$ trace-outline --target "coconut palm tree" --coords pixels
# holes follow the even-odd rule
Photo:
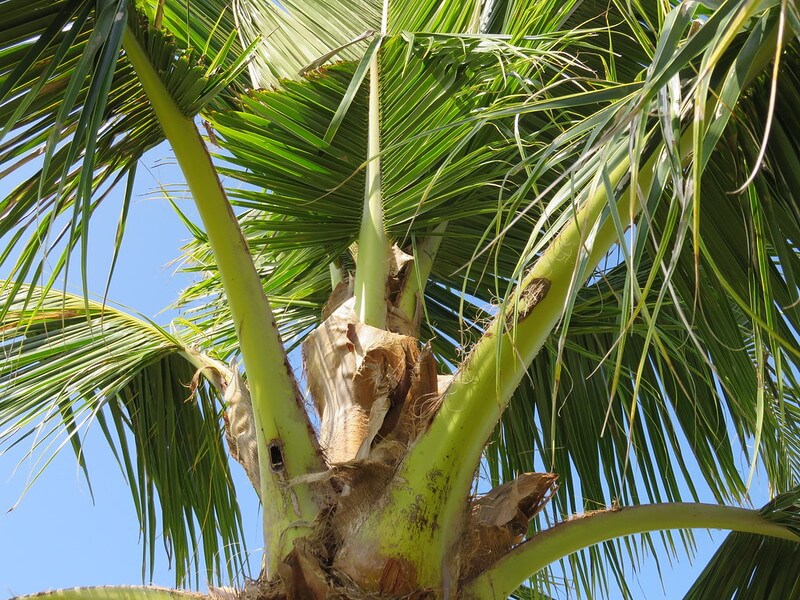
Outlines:
[[[162,535],[181,573],[204,564],[211,583],[231,579],[241,561],[242,529],[227,456],[241,463],[262,503],[265,549],[259,578],[237,584],[244,598],[541,598],[571,590],[590,596],[616,584],[627,595],[626,568],[640,551],[623,536],[642,533],[645,546],[657,553],[692,542],[669,529],[716,528],[733,530],[688,597],[791,598],[800,595],[800,405],[798,401],[800,232],[800,13],[795,1],[558,0],[324,0],[1,0],[0,5],[0,161],[4,174],[33,163],[37,171],[1,201],[0,232],[9,243],[0,256],[7,277],[1,287],[0,439],[6,446],[33,439],[33,451],[69,441],[82,465],[81,430],[96,421],[120,461],[152,557],[155,538]],[[76,259],[85,270],[92,211],[125,181],[118,241],[123,233],[137,163],[144,152],[165,139],[173,150],[203,223],[185,222],[194,239],[186,248],[189,267],[203,276],[177,300],[185,313],[168,330],[102,301],[66,294],[56,282]],[[172,598],[181,593],[151,587],[50,592],[61,598]],[[765,472],[773,500],[760,510],[743,508],[755,469]],[[307,397],[286,353],[301,346]],[[231,589],[211,588],[216,597],[234,597]],[[715,503],[697,502],[704,488]]]

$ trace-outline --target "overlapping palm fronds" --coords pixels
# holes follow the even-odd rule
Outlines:
[[[503,190],[519,183],[520,175],[508,177],[521,153],[512,118],[498,127],[480,127],[472,117],[475,111],[511,94],[525,94],[524,77],[537,77],[577,92],[581,89],[562,73],[573,68],[581,76],[591,74],[559,50],[559,40],[543,35],[532,48],[516,48],[503,39],[484,41],[477,37],[408,35],[385,41],[382,50],[385,166],[384,189],[387,228],[401,246],[410,245],[431,233],[439,225],[450,222],[452,227],[435,266],[435,278],[447,277],[473,257],[476,245],[487,238],[486,228],[511,219],[522,198],[503,199]],[[245,185],[230,188],[232,203],[246,209],[241,225],[265,277],[265,291],[276,305],[288,307],[279,316],[290,338],[319,321],[320,310],[331,291],[327,265],[349,263],[348,247],[357,239],[364,182],[365,130],[366,107],[363,92],[354,96],[343,122],[329,144],[324,137],[350,83],[354,68],[343,64],[324,69],[304,82],[285,81],[281,90],[248,94],[243,112],[211,114],[220,142],[238,168],[222,171]],[[552,139],[569,123],[570,115],[554,116],[543,111],[527,117],[524,123]],[[223,305],[200,310],[197,320],[223,328],[232,336]],[[186,302],[220,290],[220,284],[208,280],[185,292]],[[206,268],[212,268],[207,243],[200,232],[197,246],[188,250]],[[516,243],[516,256],[524,249],[526,220],[505,236]],[[510,276],[516,260],[512,257],[501,257],[504,278]],[[579,45],[591,32],[576,32],[569,38]],[[445,280],[461,285],[460,275]],[[487,292],[492,284],[481,283]],[[536,146],[547,147],[543,139]],[[503,77],[506,69],[513,77]]]
[[[777,491],[797,485],[796,294],[796,206],[786,180],[792,178],[795,84],[791,65],[798,53],[789,33],[776,97],[781,108],[765,161],[746,193],[733,194],[755,167],[770,92],[770,77],[747,74],[758,53],[775,54],[775,21],[789,18],[778,1],[762,12],[746,2],[728,2],[720,10],[599,2],[528,8],[497,3],[483,27],[502,34],[501,23],[510,24],[510,38],[408,34],[381,45],[382,131],[385,210],[389,232],[402,245],[423,239],[436,225],[449,224],[424,295],[428,319],[423,330],[446,363],[456,365],[494,309],[585,196],[580,191],[605,185],[606,160],[629,153],[633,172],[655,152],[662,152],[655,186],[644,191],[645,215],[575,298],[567,320],[532,366],[486,455],[494,484],[521,472],[546,468],[561,473],[563,493],[555,501],[550,517],[611,504],[696,498],[706,487],[719,501],[743,499],[749,476],[738,469],[744,452],[750,464],[763,463]],[[363,108],[357,96],[329,149],[322,139],[345,90],[347,66],[338,66],[315,75],[312,83],[283,82],[284,89],[264,94],[260,118],[243,112],[236,128],[229,119],[220,131],[248,130],[248,140],[234,134],[223,143],[243,170],[228,173],[255,187],[239,193],[248,212],[243,222],[260,261],[276,276],[270,292],[284,299],[290,289],[316,290],[288,300],[284,332],[293,337],[308,330],[328,293],[327,264],[348,262],[346,249],[356,238],[360,203]],[[528,29],[584,25],[585,30],[563,34],[557,47],[575,60],[554,73],[555,61],[537,71],[530,53],[547,45],[548,36],[526,38],[514,27],[526,13]],[[620,559],[637,552],[623,543],[608,547],[605,556],[622,583]],[[322,179],[311,171],[343,154],[335,180]],[[290,161],[267,159],[254,148],[275,146],[293,153]],[[224,307],[208,307],[197,323],[224,323]],[[486,50],[492,42],[519,53],[518,63]],[[695,134],[698,157],[692,162],[684,140]],[[321,86],[327,90],[326,113],[315,112]],[[752,15],[743,34],[732,36],[747,10]],[[712,106],[717,94],[721,106],[740,104],[734,113]],[[576,565],[592,581],[589,559]],[[305,247],[289,254],[293,235]],[[759,458],[747,449],[757,439]],[[289,273],[309,274],[302,284]],[[610,33],[588,28],[611,24]]]
[[[121,48],[125,30],[145,44],[152,61],[174,99],[187,115],[194,115],[208,105],[230,106],[221,91],[235,89],[235,78],[241,73],[247,56],[238,45],[234,30],[229,29],[222,45],[216,32],[200,48],[185,45],[198,42],[199,31],[182,40],[151,26],[126,1],[96,3],[83,1],[27,3],[8,0],[2,3],[3,25],[0,49],[3,53],[0,93],[0,169],[6,174],[28,163],[35,171],[0,201],[0,235],[7,236],[8,243],[0,258],[10,276],[20,283],[27,278],[38,282],[43,276],[43,254],[55,253],[54,278],[67,262],[72,249],[80,242],[82,261],[85,269],[88,228],[92,212],[108,195],[108,190],[121,180],[134,178],[136,163],[145,151],[163,140],[163,133],[133,70]],[[120,212],[127,215],[129,193]]]
[[[423,341],[430,340],[444,370],[455,368],[495,314],[506,309],[516,284],[599,189],[610,199],[597,226],[590,227],[564,317],[528,370],[484,455],[488,476],[497,485],[521,472],[548,469],[560,474],[561,491],[535,524],[604,505],[695,499],[707,489],[717,501],[744,502],[753,469],[763,467],[774,492],[790,492],[800,483],[800,409],[797,374],[800,129],[800,93],[797,7],[787,1],[651,2],[608,0],[457,2],[390,0],[386,24],[377,3],[236,0],[231,7],[207,0],[195,3],[149,1],[144,9],[154,27],[125,16],[182,112],[207,117],[224,152],[220,171],[232,182],[229,194],[285,339],[294,346],[318,321],[331,289],[330,269],[351,269],[363,199],[367,138],[365,52],[379,52],[383,204],[388,234],[400,246],[413,248],[434,236],[442,237],[424,293]],[[81,1],[34,4],[37,19],[19,20],[32,6],[5,0],[8,26],[0,37],[1,168],[46,155],[45,167],[1,205],[0,233],[21,236],[20,226],[37,228],[13,270],[18,279],[39,273],[35,252],[63,237],[70,248],[85,234],[97,191],[132,170],[141,153],[162,136],[120,47],[122,33],[114,18],[130,10],[125,3],[109,3],[106,14]],[[226,358],[238,352],[236,335],[205,235],[196,227],[188,253],[206,277],[184,293],[195,340]],[[175,344],[170,352],[153,346],[130,380],[88,380],[74,397],[89,398],[99,388],[116,423],[133,422],[129,388],[149,389],[165,368],[191,370]],[[621,541],[575,558],[568,567],[581,594],[609,584],[607,572],[625,589],[624,568],[639,557],[639,545]],[[24,386],[12,402],[73,431],[78,417],[39,396],[29,396]],[[111,326],[61,314],[46,326],[84,339]],[[37,329],[42,307],[15,325],[12,346]],[[794,565],[796,549],[766,545],[769,558]],[[200,390],[191,420],[213,412],[212,398]],[[248,75],[254,90],[243,94],[245,46],[257,44]],[[159,388],[161,408],[182,379],[174,374]],[[187,555],[195,540],[176,525],[172,534]],[[15,283],[6,299],[10,311],[26,289]],[[197,448],[219,436],[218,428],[197,435]],[[157,468],[173,469],[172,456],[153,456]],[[87,399],[76,406],[91,414],[104,415]],[[146,493],[131,487],[142,515]],[[724,574],[735,566],[721,557],[714,563]],[[225,523],[223,539],[237,539],[232,523]],[[755,575],[756,589],[778,571]],[[607,254],[596,240],[619,240]],[[722,555],[747,543],[731,538]],[[731,595],[744,580],[730,578]]]
[[[86,464],[81,439],[92,422],[101,428],[126,477],[142,529],[146,562],[152,564],[159,537],[175,564],[177,576],[198,583],[224,576],[232,578],[240,576],[243,537],[239,511],[222,440],[221,401],[218,389],[204,381],[220,382],[223,373],[177,337],[147,321],[83,298],[24,286],[16,298],[1,297],[8,307],[0,327],[0,442],[4,446],[23,444],[31,446],[28,453],[43,468],[61,447],[70,443],[86,472]],[[198,550],[205,566],[204,578],[200,578]]]

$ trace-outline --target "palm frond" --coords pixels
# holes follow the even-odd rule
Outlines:
[[[140,0],[136,2],[137,8],[147,16],[147,20],[156,29],[164,29],[177,39],[180,48],[191,49],[196,57],[203,57],[207,65],[214,63],[223,71],[229,71],[244,54],[249,44],[243,45],[237,30],[232,2],[224,0],[207,0],[187,2],[179,0]],[[241,91],[251,86],[247,70],[239,70],[226,92]],[[227,94],[223,94],[211,105],[220,106]]]
[[[205,564],[205,577],[211,582],[223,577],[236,578],[241,575],[242,525],[226,454],[222,446],[221,401],[217,391],[198,378],[201,373],[214,380],[213,373],[197,368],[203,364],[183,341],[149,322],[83,298],[22,286],[18,297],[1,297],[9,306],[0,326],[0,444],[7,447],[23,443],[30,444],[29,456],[36,457],[42,471],[52,455],[69,442],[86,469],[81,437],[88,426],[97,421],[117,459],[129,486],[144,540],[144,561],[152,567],[159,537],[176,568],[177,583],[201,584],[200,567]]]
[[[719,54],[718,62],[706,74],[724,106],[739,105],[729,121],[721,107],[714,115],[721,121],[702,124],[696,162],[702,175],[699,183],[689,177],[677,157],[676,127],[686,115],[665,109],[670,93],[685,110],[702,85],[688,77],[653,101],[652,114],[662,113],[661,131],[668,147],[653,191],[644,190],[644,216],[577,295],[563,326],[533,363],[487,452],[490,476],[499,482],[523,471],[548,469],[560,473],[561,493],[551,506],[554,517],[622,502],[676,500],[708,490],[717,500],[744,500],[749,479],[740,466],[744,457],[751,469],[762,463],[775,491],[794,489],[800,479],[797,459],[800,446],[800,408],[797,403],[797,286],[793,277],[797,260],[797,201],[785,178],[797,155],[790,122],[797,110],[796,43],[783,53],[773,125],[778,134],[770,141],[758,175],[743,193],[734,193],[753,168],[765,122],[771,80],[764,74],[745,92],[755,52],[774,52],[775,39],[768,36],[780,11],[775,6],[722,53],[717,45],[744,5],[729,5],[727,14],[715,14],[717,30],[707,32],[706,51]],[[593,582],[599,564],[607,564],[619,585],[625,587],[620,561],[634,560],[640,551],[620,542],[569,561],[576,581]],[[673,75],[650,75],[665,82],[677,75],[676,64],[662,58],[661,66]],[[632,152],[645,152],[652,142],[631,143]],[[668,552],[674,551],[675,541],[669,535],[662,538]],[[655,55],[674,57],[661,44]],[[690,246],[691,228],[700,244]],[[644,539],[642,549],[653,548],[652,542]]]
[[[468,2],[442,2],[438,0],[390,0],[388,3],[387,32],[398,33],[405,31],[431,33],[479,33],[483,0],[472,0]]]
[[[592,32],[576,31],[559,44],[556,37],[542,36],[527,48],[517,48],[504,39],[484,39],[473,36],[402,36],[386,40],[381,49],[384,201],[388,232],[400,246],[411,245],[445,221],[452,224],[432,277],[435,283],[460,286],[462,277],[451,274],[473,258],[475,247],[521,207],[524,195],[502,198],[504,188],[519,185],[521,170],[516,167],[521,149],[513,120],[489,127],[476,126],[472,113],[503,98],[525,95],[531,80],[562,87],[565,93],[582,91],[564,72],[587,73],[574,63],[564,47],[588,45]],[[280,91],[252,92],[242,100],[246,110],[235,113],[212,113],[211,119],[234,168],[225,168],[232,202],[246,210],[240,221],[273,303],[282,308],[278,319],[285,338],[301,334],[319,320],[320,310],[330,292],[328,264],[349,262],[348,247],[357,239],[364,182],[363,166],[366,157],[365,98],[361,92],[355,96],[340,128],[329,144],[324,137],[356,67],[343,63],[310,75],[306,83],[286,82]],[[211,277],[186,291],[183,302],[201,300],[204,304],[192,319],[205,330],[233,332],[223,304],[214,300],[221,289],[213,274],[213,262],[203,234],[187,251],[199,270],[210,272]],[[559,119],[543,109],[524,119],[525,130],[537,130],[542,139],[528,146],[531,153],[543,148],[569,125],[569,112]],[[496,268],[509,278],[527,239],[521,232],[530,224],[523,219],[505,238],[516,242],[515,254],[493,256],[490,281]],[[494,291],[479,281],[482,291],[467,291],[487,299]],[[217,343],[233,348],[233,340],[214,337]],[[551,96],[543,91],[542,104]],[[484,256],[481,265],[492,261]]]
[[[255,59],[250,68],[252,87],[263,88],[278,85],[282,79],[297,79],[303,71],[324,57],[335,58],[339,60],[358,60],[367,46],[363,33],[380,30],[382,1],[378,0],[367,0],[360,2],[349,2],[345,0],[332,0],[322,3],[292,0],[277,4],[269,0],[236,0],[233,4],[236,19],[243,39],[248,43],[259,39]]]
[[[621,443],[618,466],[634,459],[637,443],[626,449],[633,424],[643,428],[633,439],[653,439],[653,429],[646,424],[651,418],[668,441],[674,436],[669,423],[678,420],[717,500],[741,496],[745,486],[734,464],[734,456],[757,435],[762,437],[761,453],[774,486],[781,491],[795,486],[799,472],[795,462],[797,439],[796,407],[792,407],[796,384],[796,286],[790,274],[797,268],[795,194],[783,184],[778,194],[774,175],[786,169],[770,168],[768,160],[783,161],[769,149],[760,177],[746,196],[727,193],[735,188],[737,165],[746,164],[747,147],[741,142],[721,144],[709,160],[702,195],[697,198],[703,247],[695,250],[683,245],[676,221],[682,212],[674,202],[664,202],[639,225],[631,241],[636,244],[637,279],[633,281],[621,249],[607,259],[612,269],[601,270],[577,297],[567,330],[561,333],[561,348],[553,342],[547,354],[537,359],[524,404],[530,407],[532,396],[542,396],[534,402],[548,417],[541,422],[545,433],[563,425],[565,418],[557,419],[547,405],[559,407],[561,418],[573,401],[578,411],[594,410],[596,430],[584,440],[596,440],[603,430],[612,444]],[[763,82],[743,102],[728,135],[735,141],[741,128],[753,128],[750,114],[764,114],[749,108],[763,93]],[[796,50],[790,51],[781,101],[790,103],[795,96],[791,62],[796,59]],[[766,231],[764,213],[779,215],[780,231]],[[614,484],[608,494],[593,500],[608,502],[624,492]],[[640,290],[633,319],[629,321],[631,289]],[[546,454],[562,444],[552,440],[537,447]],[[658,459],[649,468],[639,463],[645,474],[666,467]],[[732,440],[725,424],[729,415],[737,427]],[[657,502],[662,494],[657,485],[647,498]],[[610,398],[610,403],[601,407],[591,398]],[[534,439],[535,433],[527,428],[521,439]],[[585,498],[588,478],[587,472],[581,478]],[[794,160],[794,150],[783,147],[789,160]],[[621,428],[616,436],[610,430],[616,421]],[[657,408],[667,398],[674,406]],[[787,115],[797,109],[786,103]],[[578,439],[565,444],[575,449]],[[751,277],[743,280],[740,274],[751,272]]]
[[[145,46],[164,83],[186,115],[195,115],[213,101],[225,106],[221,92],[231,87],[244,65],[246,53],[232,57],[232,45],[225,46],[206,62],[200,51],[185,48],[173,37],[151,26],[135,11],[129,13],[126,1],[95,9],[95,2],[66,1],[32,6],[9,0],[3,3],[3,23],[0,50],[4,57],[0,72],[0,167],[4,175],[26,165],[35,165],[34,172],[0,201],[0,234],[10,240],[0,258],[15,281],[41,281],[44,261],[41,255],[56,252],[55,272],[47,286],[65,265],[71,252],[80,242],[82,263],[85,270],[90,217],[98,204],[106,198],[111,187],[126,177],[131,178],[140,155],[164,139],[162,131],[132,68],[120,48],[127,30]],[[32,10],[43,16],[33,20],[15,21]]]
[[[794,598],[800,596],[800,578],[796,577],[800,569],[800,543],[774,538],[736,532],[729,534],[684,598],[688,600],[700,600],[706,598],[753,600],[764,598]],[[761,514],[767,518],[791,528],[797,535],[800,542],[800,492],[796,490],[780,495],[761,509]]]

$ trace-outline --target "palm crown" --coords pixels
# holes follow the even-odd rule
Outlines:
[[[231,577],[239,559],[240,520],[223,444],[243,464],[263,501],[267,551],[261,581],[272,593],[298,597],[348,583],[375,593],[502,598],[539,571],[528,585],[542,593],[550,585],[539,569],[571,552],[620,535],[678,527],[724,527],[749,532],[731,535],[691,593],[791,597],[799,559],[800,406],[797,401],[800,148],[797,6],[785,0],[672,3],[606,0],[446,2],[438,1],[238,1],[8,0],[0,1],[0,159],[3,174],[35,160],[40,169],[1,201],[0,231],[9,241],[3,263],[0,441],[67,435],[81,461],[78,428],[95,419],[119,456],[149,545],[159,522],[182,571],[201,547],[209,579]],[[170,332],[99,303],[63,294],[53,284],[75,250],[85,259],[92,212],[124,180],[123,223],[139,157],[166,138],[172,145],[203,219],[185,251],[202,278],[177,301],[186,311]],[[634,552],[619,540],[583,553],[566,566],[576,585],[591,595],[603,556],[624,591],[623,568]],[[705,486],[718,503],[743,503],[756,466],[763,467],[775,500],[758,513],[715,506],[681,513]],[[548,526],[586,508],[675,503],[599,514],[575,547],[548,541],[581,523]],[[308,381],[320,420],[319,443],[284,355],[303,342]],[[416,529],[387,541],[390,522],[421,514]],[[493,490],[484,501],[469,498],[479,467]],[[210,135],[211,159],[197,131],[201,119]],[[243,358],[247,385],[229,362]],[[758,547],[746,567],[731,561]],[[364,557],[382,556],[371,572]],[[45,272],[44,253],[57,272]]]

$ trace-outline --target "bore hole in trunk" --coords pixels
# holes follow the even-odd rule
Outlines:
[[[284,462],[282,446],[280,440],[275,440],[269,443],[268,448],[270,460],[270,467],[273,472],[282,472],[284,469]]]

